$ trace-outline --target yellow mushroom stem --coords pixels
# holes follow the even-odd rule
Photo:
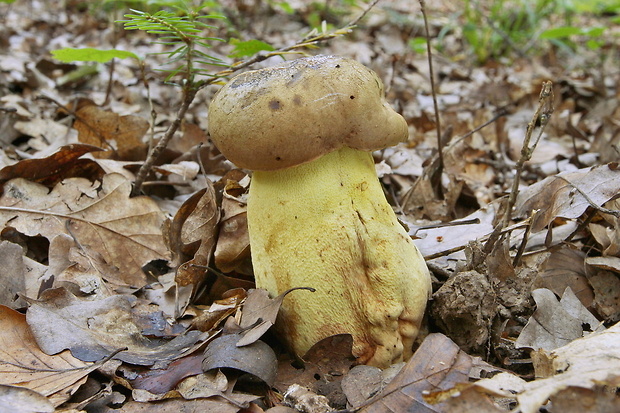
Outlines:
[[[251,249],[257,287],[266,289],[274,296],[294,287],[313,287],[317,292],[295,291],[287,295],[282,305],[278,326],[294,352],[302,357],[317,341],[335,334],[349,333],[354,337],[353,352],[360,363],[383,367],[410,357],[414,340],[418,332],[430,291],[430,277],[423,258],[388,204],[376,175],[374,162],[370,153],[345,147],[323,156],[312,162],[276,171],[255,171],[252,178],[247,210]]]

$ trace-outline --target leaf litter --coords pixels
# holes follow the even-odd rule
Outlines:
[[[72,6],[31,16],[20,2],[7,6],[0,41],[0,166],[2,239],[0,243],[0,317],[3,345],[0,354],[0,406],[23,406],[25,411],[81,411],[87,404],[101,412],[152,411],[276,412],[287,403],[298,411],[410,411],[553,412],[618,411],[618,322],[620,318],[620,264],[617,161],[619,71],[606,60],[585,70],[576,57],[553,50],[543,58],[517,59],[508,66],[492,62],[477,67],[468,63],[458,30],[442,32],[445,58],[437,51],[438,95],[444,130],[443,166],[438,163],[436,131],[426,58],[413,52],[403,40],[419,29],[419,6],[398,0],[375,8],[353,38],[335,39],[320,52],[348,55],[371,67],[384,81],[389,98],[409,122],[411,142],[375,154],[387,194],[433,271],[434,297],[429,305],[427,328],[411,361],[383,370],[353,365],[350,336],[333,336],[317,344],[300,360],[290,359],[273,329],[280,301],[253,287],[245,205],[248,176],[224,159],[207,139],[206,106],[216,89],[206,90],[185,117],[184,124],[154,168],[143,196],[130,198],[132,180],[152,141],[159,139],[172,119],[178,91],[153,78],[149,83],[150,105],[137,66],[128,59],[116,62],[112,79],[104,66],[56,63],[47,53],[58,48],[88,43],[112,48],[97,17]],[[507,215],[506,204],[520,159],[523,141],[543,80],[553,80],[556,109],[523,171],[513,213]],[[308,2],[295,1],[298,22],[278,9],[255,5],[246,10],[247,16],[265,23],[263,28],[247,28],[249,37],[263,36],[273,44],[290,44],[303,30],[299,22],[314,12]],[[430,6],[431,31],[437,36],[456,6],[440,2]],[[116,40],[127,50],[152,52],[128,36]],[[213,50],[224,57],[231,48],[223,43]],[[151,104],[159,116],[152,119]]]

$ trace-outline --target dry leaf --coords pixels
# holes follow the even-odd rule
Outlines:
[[[569,247],[564,247],[553,251],[543,265],[543,270],[539,273],[538,277],[535,281],[535,286],[546,288],[552,291],[559,297],[568,286],[580,300],[584,306],[591,307],[594,298],[594,294],[586,276],[586,270],[583,264],[585,253]]]
[[[179,383],[178,390],[181,395],[186,399],[206,398],[224,394],[229,387],[229,383],[224,373],[220,369],[207,373],[198,374],[188,378]],[[200,368],[200,362],[197,363],[199,370]]]
[[[353,340],[351,334],[342,334],[325,338],[312,346],[302,359],[303,367],[296,367],[292,360],[283,359],[278,368],[277,383],[273,386],[283,393],[294,384],[301,385],[315,393],[327,396],[334,406],[345,406],[346,398],[341,387],[341,381],[347,374],[355,362],[352,352]]]
[[[617,324],[604,331],[590,334],[585,337],[577,339],[564,346],[548,352],[542,350],[532,353],[537,376],[547,378],[539,378],[531,382],[527,382],[514,375],[506,373],[501,373],[489,379],[480,380],[472,385],[483,391],[502,397],[518,399],[520,411],[524,413],[536,413],[550,399],[571,386],[586,389],[595,389],[597,385],[609,383],[613,386],[617,386],[620,378],[620,324]],[[595,400],[588,404],[593,405]]]
[[[620,412],[620,398],[616,394],[609,391],[609,388],[617,387],[619,383],[617,379],[615,385],[612,383],[602,383],[593,387],[592,389],[574,386],[570,386],[565,389],[558,392],[550,397],[552,409],[554,413],[601,413]]]
[[[417,228],[411,224],[409,233],[414,237],[420,239],[415,239],[415,244],[424,256],[429,256],[460,247],[464,247],[470,242],[478,239],[482,239],[493,231],[493,222],[495,218],[497,208],[495,204],[490,204],[466,217],[452,221],[447,225],[434,228]]]
[[[620,318],[620,279],[616,273],[599,269],[595,269],[588,274],[588,279],[594,291],[594,298],[593,307],[606,321],[617,322]]]
[[[1,187],[6,182],[15,178],[23,178],[33,182],[39,183],[51,189],[64,179],[71,177],[83,177],[92,180],[97,180],[102,178],[104,173],[102,168],[94,161],[89,159],[78,159],[85,154],[102,150],[95,146],[80,144],[72,144],[60,148],[57,152],[43,159],[27,159],[5,167],[0,170],[0,196],[3,190]]]
[[[273,299],[269,298],[269,291],[262,289],[250,289],[248,293],[247,297],[244,303],[240,322],[239,326],[243,329],[251,328],[243,333],[243,337],[237,342],[237,346],[241,346],[251,344],[260,338],[269,328],[275,324],[278,312],[287,292]]]
[[[247,189],[234,180],[228,179],[223,193],[222,206],[222,219],[220,225],[220,229],[214,256],[216,266],[222,271],[226,273],[234,271],[244,274],[252,274],[251,266],[249,238],[247,222],[247,205],[244,196]],[[236,196],[236,192],[241,192],[243,195]]]
[[[74,357],[67,350],[54,356],[48,355],[41,351],[30,329],[26,323],[26,316],[4,306],[0,306],[0,360],[0,384],[25,387],[45,396],[56,406],[61,404],[68,399],[83,382],[88,374],[99,366],[85,363]]]
[[[0,260],[3,264],[0,267],[0,305],[4,305],[15,309],[23,307],[25,302],[17,295],[25,293],[26,285],[24,275],[24,263],[23,259],[24,251],[22,247],[16,244],[3,240],[0,244]]]
[[[29,236],[42,235],[50,240],[58,234],[66,234],[73,237],[85,250],[94,251],[104,259],[107,264],[113,265],[119,269],[118,274],[110,274],[109,281],[140,288],[146,283],[146,277],[142,270],[142,266],[154,259],[167,259],[169,254],[163,242],[161,227],[163,220],[163,213],[152,199],[145,197],[129,198],[132,183],[119,174],[109,174],[104,177],[100,189],[87,180],[79,178],[68,179],[59,184],[49,193],[46,187],[21,179],[14,179],[5,184],[6,193],[0,200],[0,225],[9,226]]]
[[[547,289],[536,289],[531,293],[536,303],[536,310],[519,336],[515,344],[516,348],[528,347],[534,349],[552,350],[567,344],[583,335],[582,321],[572,316],[561,302],[557,300],[554,293]],[[592,315],[592,319],[596,320]],[[573,297],[575,296],[570,292]]]
[[[620,191],[620,172],[614,163],[594,167],[571,172],[562,173],[545,179],[530,186],[519,193],[515,208],[519,216],[529,216],[532,211],[537,210],[541,211],[535,216],[532,226],[532,232],[538,232],[557,217],[573,219],[581,216],[591,204],[576,188],[587,195],[591,202],[600,207],[617,195]]]
[[[587,264],[600,269],[609,270],[620,274],[620,257],[588,257],[584,260]]]
[[[223,399],[211,398],[207,399],[197,399],[193,400],[177,399],[169,399],[160,401],[156,403],[148,403],[132,401],[125,403],[121,409],[115,409],[104,405],[97,413],[192,413],[203,413],[207,412],[220,413],[239,413],[240,407],[232,404]]]
[[[197,315],[192,321],[192,326],[201,331],[207,331],[212,329],[238,310],[238,309],[247,296],[246,290],[240,288],[238,289],[230,290],[223,298],[212,303],[210,307]]]
[[[14,386],[0,385],[0,408],[3,412],[18,413],[52,413],[56,411],[53,404],[48,399],[36,392],[27,388]]]
[[[441,404],[431,405],[425,399],[425,395],[432,391],[446,390],[452,388],[456,383],[467,382],[472,364],[471,358],[458,348],[456,344],[442,334],[434,333],[426,337],[422,344],[396,377],[376,396],[359,412],[372,413],[417,411],[432,412],[448,412]]]
[[[180,286],[192,285],[197,286],[203,282],[215,243],[217,227],[219,220],[219,215],[214,188],[212,183],[208,180],[207,185],[203,190],[197,192],[184,202],[177,212],[166,233],[167,242],[174,254],[173,266],[178,267],[175,279]]]
[[[191,355],[179,359],[172,362],[162,369],[149,369],[145,371],[139,371],[134,373],[137,377],[129,381],[133,388],[145,390],[153,394],[165,394],[174,389],[184,378],[202,373],[201,364],[202,356],[198,355]]]
[[[210,342],[205,351],[202,366],[204,372],[208,372],[213,369],[220,368],[230,368],[254,375],[272,387],[276,377],[277,365],[276,355],[273,350],[265,343],[260,340],[248,345],[240,347],[236,345],[240,337],[235,334],[229,334],[217,338]]]
[[[343,391],[347,398],[348,405],[355,408],[360,406],[370,398],[381,390],[387,384],[383,380],[382,370],[374,366],[358,365],[351,369],[342,380],[341,385]]]
[[[143,160],[147,150],[147,145],[141,140],[149,128],[149,122],[144,118],[133,115],[121,116],[115,113],[99,108],[93,104],[83,104],[76,112],[76,120],[73,126],[78,132],[78,138],[80,142],[109,150],[97,155],[103,157],[111,157],[116,153],[120,160]]]
[[[78,286],[80,292],[89,295],[93,298],[103,298],[113,295],[113,291],[103,280],[107,280],[114,284],[123,284],[122,277],[120,277],[118,268],[107,263],[95,249],[76,243],[74,238],[65,234],[60,234],[51,239],[48,255],[49,259],[48,277],[53,279],[53,287],[65,286],[69,283]],[[36,296],[37,294],[27,296]]]
[[[128,349],[117,354],[115,358],[131,364],[150,365],[171,361],[190,353],[207,337],[207,333],[190,331],[169,341],[143,337],[132,310],[135,304],[136,298],[132,296],[118,295],[99,300],[80,300],[63,288],[45,290],[40,300],[28,299],[30,307],[27,313],[27,320],[40,347],[46,354],[54,354],[69,348],[74,356],[85,361],[97,361],[123,348]]]

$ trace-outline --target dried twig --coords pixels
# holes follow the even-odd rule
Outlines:
[[[438,104],[436,93],[436,88],[434,78],[434,72],[432,58],[430,32],[425,7],[425,0],[419,0],[419,1],[424,22],[426,39],[427,53],[427,57],[429,69],[430,82],[433,102],[434,107],[436,128],[438,155],[438,162],[436,172],[440,177],[443,170],[444,163],[443,156],[443,149],[441,125],[440,120]],[[439,187],[436,192],[441,193],[441,184],[439,183]],[[438,180],[440,183],[441,179]]]
[[[484,251],[488,253],[492,250],[495,243],[499,238],[500,233],[507,227],[512,217],[512,212],[516,202],[519,191],[520,178],[523,172],[525,163],[530,160],[533,153],[554,110],[554,104],[553,83],[550,81],[543,82],[539,96],[539,102],[535,112],[527,126],[524,140],[521,151],[521,155],[516,164],[514,181],[509,195],[506,201],[506,206],[503,217],[492,233],[484,247]],[[540,126],[538,134],[532,143],[533,134],[538,124]]]

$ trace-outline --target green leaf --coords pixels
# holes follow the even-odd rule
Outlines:
[[[284,12],[290,15],[292,15],[295,11],[294,7],[291,6],[288,2],[284,1],[277,4]]]
[[[415,37],[417,38],[410,39],[409,42],[409,46],[412,50],[418,54],[422,54],[426,53],[427,49],[427,45],[426,47],[427,42],[426,38],[422,37]]]
[[[565,27],[560,27],[549,29],[541,33],[540,38],[543,39],[551,39],[566,38],[573,35],[577,35],[582,34],[582,29],[577,27],[567,26]]]
[[[235,47],[233,51],[228,57],[235,58],[239,58],[251,56],[261,51],[273,51],[276,49],[267,43],[254,39],[246,41],[240,41],[237,39],[231,39],[230,43],[234,45]]]
[[[64,62],[73,62],[80,61],[105,63],[115,58],[123,59],[128,58],[140,59],[136,54],[126,51],[114,49],[104,50],[92,48],[64,48],[62,49],[50,51],[57,60]]]
[[[606,28],[604,27],[591,27],[593,28],[582,29],[582,34],[592,37],[599,37],[604,33]]]

